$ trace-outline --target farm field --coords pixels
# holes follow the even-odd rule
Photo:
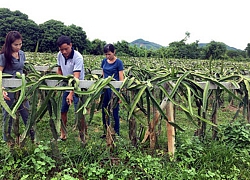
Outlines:
[[[78,121],[71,106],[67,129],[69,135],[66,142],[56,142],[55,137],[59,130],[60,124],[59,113],[61,89],[50,89],[44,84],[45,80],[61,78],[50,72],[35,72],[33,66],[49,66],[54,67],[56,63],[55,54],[27,53],[27,66],[25,78],[28,83],[24,86],[26,97],[31,101],[31,114],[32,118],[28,126],[35,126],[36,132],[36,140],[33,144],[26,132],[28,127],[24,127],[20,118],[18,125],[20,133],[25,140],[20,143],[15,142],[11,146],[1,140],[0,147],[1,164],[0,173],[0,179],[172,179],[248,179],[250,163],[249,149],[250,143],[249,118],[249,81],[248,72],[250,64],[246,62],[239,62],[215,60],[162,59],[122,57],[125,67],[125,79],[120,92],[114,88],[114,99],[118,97],[122,100],[120,105],[121,135],[105,139],[99,138],[103,133],[100,105],[102,92],[106,86],[113,88],[110,83],[112,79],[104,81],[99,74],[90,74],[95,70],[99,70],[102,56],[84,56],[84,61],[86,76],[86,80],[95,81],[94,85],[87,89],[77,89],[72,83],[67,86],[74,86],[75,90],[84,100],[79,108],[78,114],[84,115],[88,126],[87,136],[80,137],[77,128]],[[166,109],[162,108],[164,96],[174,105],[174,120],[172,124],[175,129],[175,155],[168,153],[167,123]],[[142,142],[148,129],[150,133],[148,139]],[[70,76],[68,82],[73,82]],[[198,82],[203,82],[202,88]],[[15,138],[14,131],[12,135]]]

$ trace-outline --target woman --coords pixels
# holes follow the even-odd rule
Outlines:
[[[106,56],[107,57],[102,60],[101,66],[103,73],[103,77],[106,78],[109,76],[113,76],[117,81],[122,81],[124,80],[123,69],[124,71],[123,62],[115,56],[115,49],[113,45],[114,44],[108,44],[104,46],[104,53]],[[107,127],[110,123],[110,121],[106,122],[106,116],[105,109],[108,108],[109,103],[111,99],[112,93],[111,89],[109,88],[108,88],[104,90],[104,98],[102,106],[102,116],[103,124],[106,130]],[[115,133],[118,135],[120,135],[120,130],[119,132],[120,127],[119,112],[119,104],[113,109],[114,127]],[[101,138],[105,138],[106,136],[106,134],[105,134],[101,136]]]
[[[0,52],[0,70],[4,73],[11,74],[14,78],[16,74],[16,72],[23,73],[24,63],[26,59],[24,52],[21,50],[22,44],[22,39],[23,39],[21,35],[18,31],[10,31],[7,35],[5,39],[5,42]],[[10,135],[11,133],[12,124],[13,120],[11,116],[9,119],[7,133],[7,134],[4,133],[5,125],[6,124],[8,115],[5,109],[3,108],[2,112],[3,116],[3,139],[4,141],[8,141],[7,137],[9,137],[5,135]],[[29,112],[28,113],[29,103],[26,99],[19,108],[19,114],[20,112],[22,118],[25,125],[27,124]],[[3,91],[3,95],[5,100],[9,107],[11,107],[15,100],[15,93],[8,93],[5,91]],[[34,140],[34,133],[32,129],[31,132],[31,139]]]

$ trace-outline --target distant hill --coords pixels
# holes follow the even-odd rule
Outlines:
[[[227,45],[225,43],[227,50],[236,50],[234,51],[241,50]],[[198,43],[199,47],[203,47],[207,45],[209,43],[199,43],[199,45]]]
[[[139,47],[144,47],[148,49],[158,49],[164,46],[151,42],[147,41],[146,41],[142,39],[139,39],[135,40],[129,44],[134,45],[135,45]]]
[[[148,49],[158,49],[162,47],[165,47],[163,46],[153,42],[142,40],[144,39],[138,39],[133,41],[129,44],[131,45],[135,45],[139,47],[144,47]],[[226,44],[227,50],[241,50],[233,47],[231,47],[227,45]],[[207,45],[209,43],[199,43],[198,45],[199,47],[203,47]]]

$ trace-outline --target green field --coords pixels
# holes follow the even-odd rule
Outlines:
[[[15,141],[11,144],[1,141],[0,149],[1,162],[0,179],[149,179],[248,179],[250,163],[249,148],[250,144],[249,117],[249,63],[218,60],[201,60],[119,57],[123,60],[125,67],[125,79],[120,93],[114,89],[115,94],[123,101],[120,105],[121,136],[113,136],[111,144],[107,145],[107,140],[99,138],[103,133],[100,105],[101,99],[100,95],[106,86],[112,87],[109,82],[104,80],[98,75],[92,74],[93,70],[99,70],[102,56],[84,56],[84,63],[87,80],[96,82],[88,89],[81,90],[69,83],[65,89],[73,86],[75,90],[84,100],[79,109],[79,115],[84,115],[88,125],[88,133],[83,139],[79,138],[77,127],[78,122],[71,106],[67,128],[68,134],[67,142],[55,142],[55,133],[59,133],[60,121],[60,100],[61,90],[49,89],[44,82],[52,79],[63,80],[52,72],[35,72],[33,66],[49,66],[53,67],[56,63],[56,54],[27,53],[27,59],[25,80],[27,84],[13,90],[25,90],[25,95],[31,102],[31,118],[28,126],[24,127],[20,117],[19,132],[24,140],[22,144]],[[161,109],[161,104],[164,97],[168,97],[169,102],[174,103],[174,118],[175,136],[175,154],[169,154],[166,126],[167,118],[165,109]],[[148,126],[155,119],[160,120],[151,131],[150,139],[142,143],[143,138]],[[32,143],[26,131],[31,126],[36,126],[36,142]],[[51,112],[47,111],[49,101],[52,105]],[[68,77],[67,82],[74,82],[72,77]],[[15,139],[14,130],[11,136]],[[202,81],[204,88],[199,86]],[[159,118],[155,117],[158,112]]]

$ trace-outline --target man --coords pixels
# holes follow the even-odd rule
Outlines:
[[[63,75],[63,76],[72,75],[80,80],[84,80],[84,71],[83,56],[77,51],[73,49],[71,40],[72,39],[68,36],[63,35],[58,38],[57,43],[58,48],[59,46],[59,51],[57,56],[57,60],[58,68],[57,73]],[[61,117],[62,122],[61,129],[61,134],[59,140],[65,141],[67,137],[66,129],[67,119],[67,113],[71,104],[74,103],[75,112],[77,109],[77,105],[79,101],[79,97],[75,94],[74,95],[74,91],[65,91],[62,98]],[[81,131],[86,130],[85,120],[83,119],[79,121],[81,121],[80,134],[81,137]]]

